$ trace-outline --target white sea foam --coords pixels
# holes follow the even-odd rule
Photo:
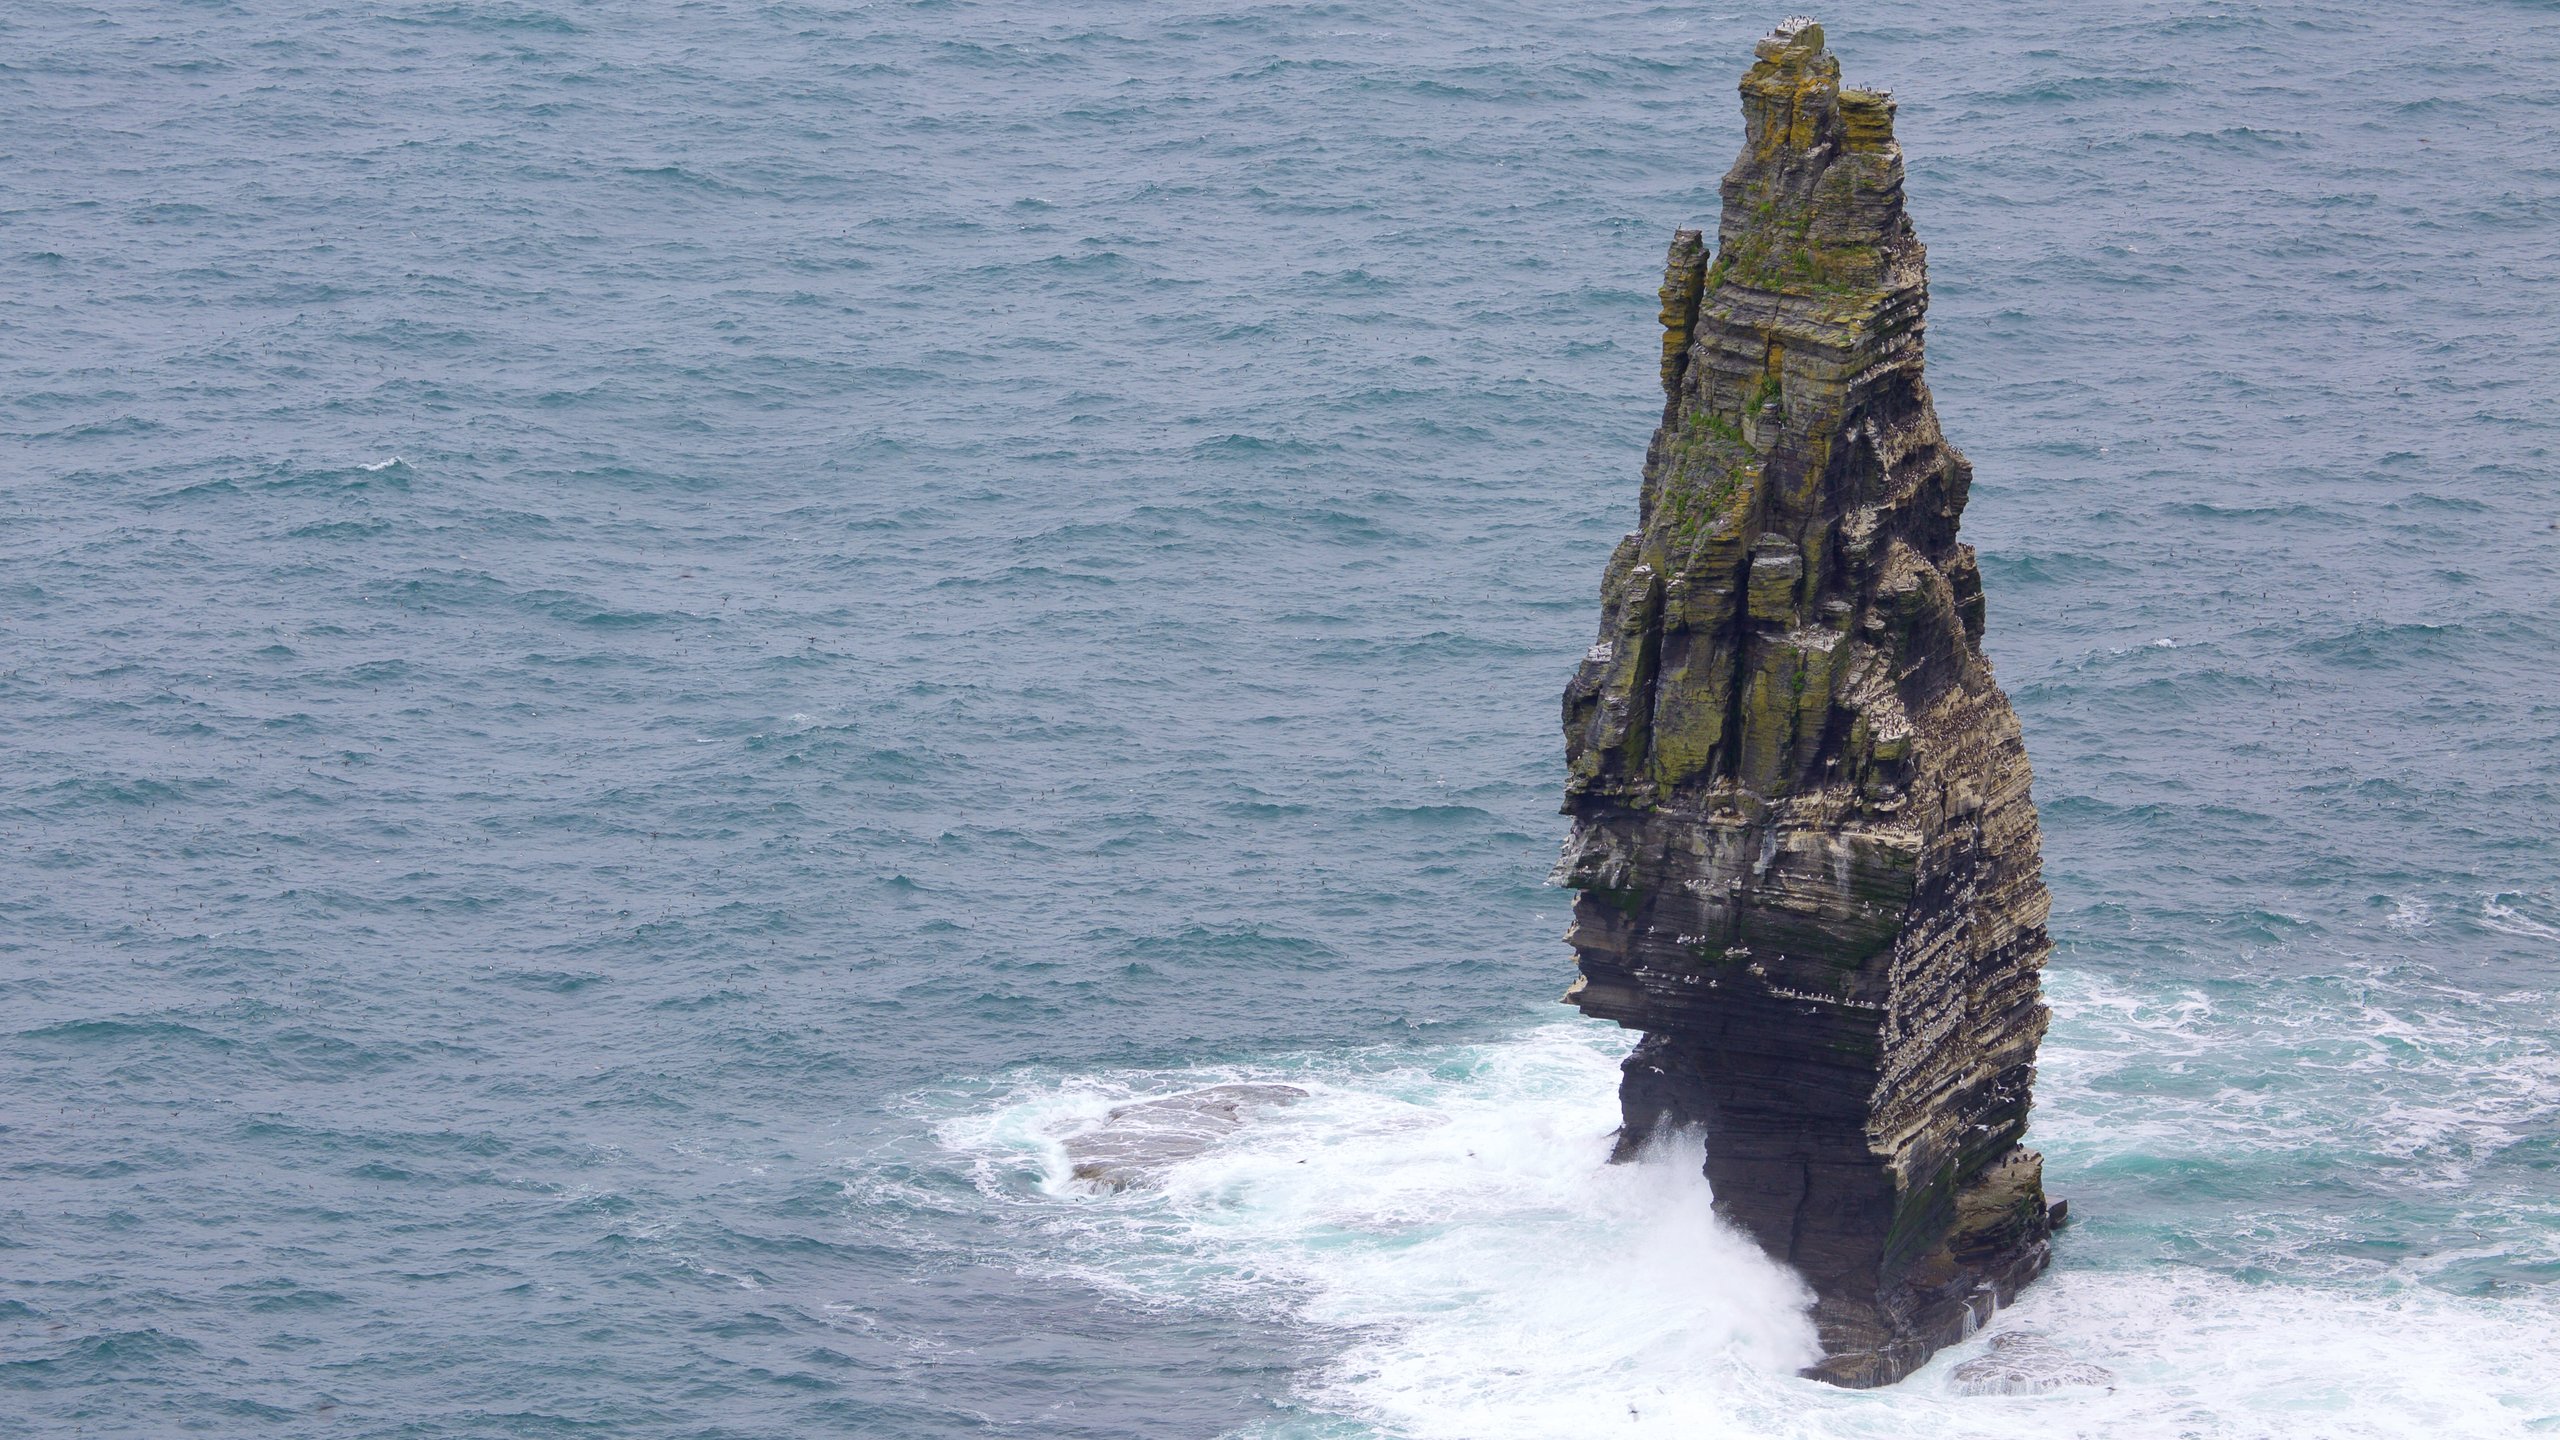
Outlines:
[[[1556,1437],[2061,1437],[2458,1437],[2524,1435],[2560,1429],[2560,1390],[2548,1358],[2560,1307],[2535,1294],[2476,1300],[2409,1285],[2361,1290],[2278,1279],[2250,1282],[2134,1253],[2092,1263],[2069,1235],[2060,1266],[1987,1332],[1888,1391],[1845,1393],[1793,1376],[1813,1349],[1800,1283],[1709,1217],[1706,1188],[1685,1153],[1618,1168],[1603,1164],[1622,1038],[1568,1021],[1535,1027],[1511,1042],[1424,1052],[1394,1064],[1369,1055],[1100,1078],[1041,1088],[944,1127],[945,1141],[978,1156],[981,1192],[1013,1211],[1032,1239],[1024,1258],[1158,1303],[1242,1306],[1334,1342],[1285,1415],[1246,1433],[1256,1440],[1362,1435],[1417,1440],[1552,1440]],[[1088,1197],[1069,1181],[1060,1140],[1132,1097],[1236,1080],[1287,1082],[1312,1093],[1169,1171],[1163,1189]],[[1951,1373],[2006,1329],[2032,1329],[2060,1359],[2113,1372],[2113,1383],[2018,1396],[1966,1394]]]
[[[405,462],[400,456],[394,456],[372,464],[362,464],[358,468],[366,472],[378,472],[399,466],[405,466]]]
[[[2131,1158],[2330,1155],[2393,1163],[2391,1184],[2412,1188],[2459,1189],[2473,1184],[2479,1165],[2560,1125],[2560,1050],[2547,1037],[2546,1004],[2538,995],[2492,999],[2446,983],[2400,980],[2387,989],[2357,976],[2312,977],[2287,988],[2242,985],[2211,996],[2199,989],[2140,992],[2083,972],[2048,976],[2048,992],[2060,1017],[2040,1056],[2039,1142],[2084,1166]]]
[[[2525,898],[2512,892],[2484,897],[2480,923],[2486,928],[2517,937],[2546,940],[2560,940],[2560,927],[2526,914],[2506,901]]]

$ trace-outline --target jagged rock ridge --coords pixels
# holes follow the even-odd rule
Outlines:
[[[1696,230],[1675,236],[1662,289],[1666,407],[1645,463],[1640,524],[1606,568],[1600,634],[1564,697],[1572,829],[1557,878],[1578,890],[1570,935],[1582,973],[1566,1000],[1644,1034],[1624,1069],[1622,1159],[1667,1126],[1701,1126],[1717,1208],[1808,1279],[1827,1358],[1807,1373],[1845,1385],[1890,1384],[1962,1334],[2046,1266],[2050,1226],[2037,1155],[2022,1148],[2039,1037],[2047,900],[2021,732],[1980,648],[1985,603],[1973,552],[1956,538],[1971,468],[1941,434],[1921,369],[1926,257],[1906,214],[1890,96],[1842,88],[1819,25],[1795,19],[1762,41],[1741,89],[1748,138],[1724,185],[1713,257]]]

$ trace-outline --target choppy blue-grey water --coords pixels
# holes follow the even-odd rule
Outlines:
[[[1709,1223],[1694,1173],[1601,1166],[1621,1035],[1562,1010],[1558,692],[1585,645],[1658,402],[1653,290],[1670,230],[1711,217],[1739,129],[1733,81],[1777,12],[1712,5],[597,3],[563,0],[17,4],[0,17],[0,1433],[56,1435],[1155,1437],[2494,1436],[2560,1431],[2560,752],[2560,13],[2547,3],[1834,5],[1822,15],[1852,80],[1898,92],[1914,215],[1932,252],[1937,407],[1980,473],[1964,528],[1984,556],[1992,650],[2036,762],[2058,946],[2035,1139],[2076,1216],[2053,1274],[1999,1320],[2115,1373],[2113,1388],[1978,1397],[1949,1378],[1986,1335],[1891,1391],[1848,1395],[1789,1378],[1807,1340],[1790,1279]],[[1117,1102],[1221,1079],[1286,1080],[1312,1093],[1139,1191],[1082,1194],[1058,1142]]]

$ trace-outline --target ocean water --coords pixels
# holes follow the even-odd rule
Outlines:
[[[1603,1167],[1620,1033],[1562,1009],[1558,710],[1658,407],[1652,291],[1672,228],[1708,219],[1740,130],[1732,82],[1777,13],[1710,4],[597,3],[593,0],[12,0],[0,23],[0,1434],[1481,1440],[1740,1436],[2470,1437],[2560,1433],[2560,489],[2560,10],[2547,3],[1836,5],[1821,14],[1852,81],[1893,89],[1935,288],[1930,366],[1941,418],[1972,459],[1994,655],[2036,762],[2057,945],[2035,1139],[2077,1222],[2024,1302],[1900,1387],[1849,1395],[1790,1378],[1810,1345],[1798,1283],[1706,1219],[1703,1183],[1677,1158]],[[1069,1177],[1061,1143],[1122,1101],[1238,1079],[1310,1092],[1137,1190],[1099,1195]],[[2034,1333],[2115,1381],[2027,1397],[1965,1395],[1950,1372],[2001,1333]]]

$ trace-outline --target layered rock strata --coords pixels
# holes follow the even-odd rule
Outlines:
[[[1890,96],[1842,88],[1818,25],[1792,20],[1763,41],[1741,88],[1748,138],[1722,189],[1722,220],[1712,253],[1695,230],[1676,235],[1662,289],[1666,407],[1645,462],[1640,529],[1620,543],[1605,572],[1601,632],[1564,697],[1572,831],[1557,878],[1578,891],[1570,935],[1582,973],[1566,1000],[1643,1034],[1623,1072],[1621,1159],[1670,1130],[1701,1129],[1716,1207],[1809,1281],[1826,1358],[1806,1373],[1850,1387],[1892,1383],[1972,1327],[2047,1265],[2049,1225],[2038,1155],[2022,1148],[2039,1036],[2047,906],[2021,731],[1981,650],[1984,596],[1973,552],[1956,538],[1971,467],[1942,436],[1921,371],[1926,259],[1906,214]]]

